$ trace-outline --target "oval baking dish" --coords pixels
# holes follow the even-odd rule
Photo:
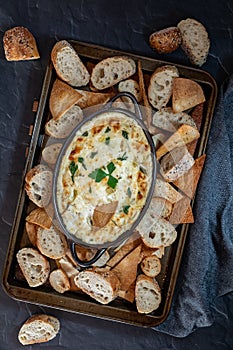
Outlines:
[[[143,121],[141,111],[133,95],[129,93],[121,93],[116,96],[102,109],[83,119],[81,123],[75,128],[64,143],[56,163],[53,180],[53,203],[55,215],[55,220],[59,228],[71,242],[71,250],[74,258],[80,266],[86,267],[94,263],[104,252],[108,247],[116,247],[131,235],[143,217],[150,203],[153,194],[156,178],[156,161],[154,144],[152,138]],[[74,244],[80,244],[90,248],[98,249],[96,255],[89,261],[80,261],[77,256]],[[129,97],[133,101],[135,109],[134,113],[126,109],[113,107],[113,103],[121,96]]]

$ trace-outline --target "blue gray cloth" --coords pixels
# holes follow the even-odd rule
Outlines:
[[[154,329],[178,337],[185,337],[199,327],[210,326],[213,322],[212,308],[217,297],[233,291],[233,76],[224,83],[220,89],[217,104],[213,118],[206,152],[207,156],[204,169],[198,187],[194,208],[195,224],[191,225],[187,239],[172,305],[169,317],[160,325]]]

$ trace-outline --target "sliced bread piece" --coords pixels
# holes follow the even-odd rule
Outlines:
[[[79,273],[74,279],[75,284],[84,292],[102,304],[108,304],[117,297],[117,293],[120,286],[120,282],[117,276],[111,271],[103,272],[104,273],[87,270],[84,270]]]
[[[77,90],[82,96],[77,102],[76,104],[82,109],[97,105],[103,105],[107,103],[114,95],[114,93],[105,93],[95,92],[77,89]]]
[[[201,103],[205,102],[205,96],[202,87],[196,82],[190,79],[184,78],[174,78],[173,84],[172,101],[172,108],[174,113],[178,113],[189,109]]]
[[[141,274],[137,278],[135,290],[135,296],[137,311],[140,313],[147,314],[152,312],[158,308],[161,302],[161,290],[157,281],[154,279],[145,275]]]
[[[187,223],[194,223],[194,218],[191,205],[190,204],[190,198],[184,196],[179,202],[175,203],[171,214],[168,220],[173,225],[175,225]]]
[[[61,258],[57,260],[56,259],[56,263],[59,269],[62,269],[68,277],[69,278],[76,275],[79,271],[77,270],[75,266],[70,260],[67,256],[65,256]]]
[[[53,270],[50,274],[49,279],[50,284],[54,290],[58,291],[57,292],[62,294],[70,289],[70,284],[69,279],[65,272],[61,269],[55,269],[57,270]]]
[[[153,210],[155,214],[159,216],[164,218],[168,217],[171,214],[172,210],[172,203],[164,198],[160,197],[153,197],[150,203],[150,207],[152,211]]]
[[[168,152],[174,149],[174,148],[184,146],[189,143],[199,138],[200,134],[198,130],[189,125],[184,124],[180,126],[176,132],[172,134],[156,152],[156,155],[158,160]]]
[[[141,262],[140,266],[144,274],[149,277],[154,277],[158,275],[160,273],[161,269],[161,263],[160,259],[156,256],[155,255],[152,255],[145,257]]]
[[[173,80],[174,78],[179,76],[179,73],[176,67],[171,65],[166,65],[161,67],[160,67],[155,70],[150,79],[150,81],[148,89],[148,97],[151,104],[154,108],[159,109],[166,106],[172,94],[173,84]]]
[[[29,345],[39,343],[43,343],[51,340],[55,338],[60,329],[60,323],[58,319],[52,316],[42,314],[38,314],[30,317],[21,327],[18,334],[18,338],[19,342],[23,345]]]
[[[166,247],[171,245],[175,240],[177,236],[177,233],[174,227],[166,220],[160,217],[155,217],[157,216],[151,217],[147,216],[147,224],[146,222],[142,220],[138,227],[139,232],[145,245],[151,248],[158,248],[162,246]],[[143,219],[144,219],[146,215],[145,215]]]
[[[22,248],[17,252],[16,257],[21,270],[30,287],[36,287],[41,285],[45,283],[48,278],[50,270],[50,265],[47,259],[35,249],[33,248]]]
[[[25,189],[28,196],[31,201],[35,203],[38,207],[44,207],[48,205],[51,197],[52,185],[52,180],[53,176],[52,172],[49,168],[44,165],[39,164],[35,166],[35,167],[28,171],[25,178]]]
[[[48,215],[45,209],[43,208],[37,208],[33,210],[27,215],[26,220],[29,224],[30,223],[34,224],[43,228],[49,229],[50,228],[52,223],[52,219]]]
[[[91,81],[94,87],[100,90],[107,88],[116,84],[122,80],[126,79],[133,75],[136,71],[136,66],[134,60],[126,56],[114,56],[105,59],[96,64],[92,71],[91,77]]]
[[[177,202],[178,201],[182,198],[182,195],[172,186],[168,183],[158,178],[156,181],[153,197],[161,197],[168,201],[172,203],[172,204]]]
[[[28,222],[25,223],[25,227],[27,234],[28,238],[31,244],[35,247],[36,247],[37,237],[37,226]]]
[[[118,91],[121,92],[129,92],[136,98],[137,102],[140,102],[142,99],[142,95],[140,90],[139,85],[137,81],[133,79],[127,79],[125,80],[120,82],[118,86]],[[128,103],[129,102],[133,102],[127,98],[124,98],[123,101]]]
[[[182,40],[181,46],[184,51],[189,58],[192,64],[194,64],[198,66],[202,66],[206,61],[208,54],[210,46],[210,41],[205,27],[201,23],[196,20],[191,18],[187,18],[187,19],[180,21],[177,26],[179,29],[181,34]]]
[[[59,154],[62,147],[62,143],[54,143],[45,147],[42,151],[42,159],[47,163],[51,165],[54,165],[56,162]]]
[[[78,54],[75,50],[70,43],[65,40],[63,40],[56,43],[53,47],[51,54],[51,59],[57,74],[60,78],[69,84],[73,86],[77,86],[78,87],[87,85],[90,79],[90,74],[81,60]]]
[[[82,96],[76,89],[74,89],[67,84],[63,82],[59,79],[56,79],[53,85],[50,96],[49,101],[49,107],[52,115],[55,120],[57,120],[61,118],[71,107],[75,105]]]
[[[165,180],[169,182],[171,182],[177,179],[181,176],[185,174],[193,165],[195,161],[191,154],[188,151],[186,147],[177,147],[163,157],[160,163],[160,172]]]
[[[76,106],[71,107],[58,121],[53,118],[48,121],[45,126],[45,130],[46,134],[53,137],[57,139],[62,139],[68,137],[69,135],[76,126],[81,122],[83,118],[83,114],[81,109],[80,107],[75,105]]]
[[[37,231],[37,246],[41,253],[46,256],[53,259],[58,259],[66,255],[68,248],[66,237],[52,225],[49,229],[44,229],[40,227],[39,227]]]
[[[155,32],[150,35],[149,39],[149,43],[150,47],[159,53],[170,53],[174,51],[178,48],[181,43],[181,35],[180,30],[176,27],[169,27]]]
[[[153,125],[158,128],[171,132],[175,132],[182,124],[187,124],[195,128],[196,128],[196,125],[192,117],[186,113],[182,112],[178,113],[174,113],[171,107],[166,107],[161,109],[154,113],[153,118]]]
[[[36,41],[34,37],[30,31],[26,28],[21,26],[17,26],[8,30],[4,33],[3,41],[5,56],[8,61],[31,60],[40,58],[40,56],[37,47]]]

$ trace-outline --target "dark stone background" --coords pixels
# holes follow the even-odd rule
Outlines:
[[[34,115],[31,111],[33,100],[39,98],[46,67],[53,44],[59,39],[75,39],[168,61],[191,66],[181,49],[169,55],[159,55],[152,51],[148,44],[148,37],[151,32],[169,26],[175,25],[182,19],[189,17],[195,18],[205,25],[209,33],[211,45],[208,61],[202,68],[212,74],[219,86],[233,71],[233,0],[162,1],[150,0],[146,1],[82,0],[59,1],[55,0],[20,0],[8,1],[0,0],[0,168],[0,265],[3,267],[25,163],[25,151],[29,141],[28,132],[29,126],[33,121]],[[117,323],[28,304],[10,299],[1,288],[0,293],[0,350],[12,350],[24,348],[17,342],[17,334],[20,326],[32,313],[47,312],[59,317],[61,324],[61,333],[49,343],[32,346],[36,349],[92,349],[155,349],[166,350],[177,349],[181,350],[192,349],[218,350],[233,349],[232,331],[233,327],[233,294],[231,293],[217,300],[214,309],[215,321],[211,327],[196,330],[194,333],[183,339],[176,338],[151,330]],[[3,35],[6,30],[17,25],[26,26],[35,35],[41,56],[40,60],[21,62],[9,62],[5,60],[2,42]]]

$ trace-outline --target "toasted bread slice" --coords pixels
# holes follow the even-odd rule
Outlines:
[[[190,125],[196,129],[196,125],[194,120],[191,116],[186,113],[182,112],[178,113],[174,113],[171,107],[165,107],[154,113],[153,118],[153,125],[158,128],[171,132],[175,132],[182,124],[186,124]]]
[[[158,308],[161,302],[161,290],[158,283],[155,279],[151,278],[142,274],[137,277],[137,278],[135,290],[135,294],[136,306],[139,313],[147,314],[152,312]]]
[[[57,42],[53,47],[51,54],[51,58],[58,77],[70,85],[78,87],[87,85],[90,79],[90,74],[81,60],[78,54],[75,50],[70,43],[65,40]]]
[[[28,238],[31,244],[35,247],[36,247],[37,237],[37,226],[28,222],[26,222],[25,225],[26,230]]]
[[[45,147],[42,151],[42,159],[47,163],[51,165],[54,165],[56,162],[59,154],[62,147],[62,143],[54,143]]]
[[[203,155],[196,159],[194,164],[190,170],[185,174],[184,175],[173,182],[175,186],[176,186],[190,198],[192,199],[194,196],[199,179],[201,175],[206,157],[205,153]]]
[[[26,220],[29,223],[31,223],[46,229],[48,229],[51,227],[52,221],[51,219],[44,208],[37,208],[33,210],[27,215]]]
[[[75,89],[74,89],[70,86],[59,79],[56,79],[52,87],[49,102],[50,111],[54,119],[57,120],[61,118],[68,110],[78,102],[78,100],[82,98],[82,95]]]
[[[151,210],[152,210],[159,216],[165,218],[169,216],[170,216],[172,209],[172,203],[166,199],[161,197],[153,197],[151,201],[150,206]]]
[[[201,103],[205,102],[205,96],[201,86],[196,82],[190,79],[184,78],[174,78],[173,82],[172,103],[172,108],[174,113],[178,113],[189,109]]]
[[[37,233],[37,246],[41,253],[46,256],[53,259],[58,259],[66,255],[66,253],[68,249],[67,241],[64,235],[64,234],[59,231],[52,225],[49,229],[44,229],[40,227],[38,228]]]
[[[58,291],[57,292],[62,294],[70,289],[70,284],[69,279],[65,272],[61,269],[55,269],[57,270],[53,270],[50,274],[49,279],[50,284],[54,290]]]
[[[26,28],[21,26],[17,26],[6,31],[3,38],[4,52],[5,50],[5,56],[8,61],[31,60],[40,58],[40,56],[37,47],[36,41],[34,37],[30,31]]]
[[[183,197],[179,202],[175,203],[171,214],[168,220],[173,225],[175,225],[187,223],[194,223],[194,219],[191,205],[190,204],[190,198],[186,197]]]
[[[199,138],[200,134],[198,130],[189,125],[183,124],[183,125],[179,127],[179,129],[166,140],[163,145],[159,146],[161,147],[156,151],[156,155],[158,160],[168,152],[174,149],[174,148],[184,146],[189,143]]]
[[[82,109],[97,105],[103,105],[107,103],[114,95],[114,93],[106,93],[92,92],[90,91],[77,89],[77,90],[82,96],[77,102],[76,104]]]
[[[202,123],[203,113],[204,107],[204,103],[201,103],[194,107],[191,113],[191,116],[195,123],[198,131],[200,132],[201,127]],[[190,154],[193,155],[194,155],[196,148],[198,140],[195,140],[193,141],[187,145],[187,148]]]
[[[140,265],[143,272],[146,276],[151,277],[155,277],[160,273],[161,269],[161,264],[160,260],[157,256],[153,255],[151,255],[146,257],[142,260]]]
[[[113,201],[113,202],[95,207],[92,220],[93,222],[93,226],[97,228],[101,228],[107,225],[108,222],[110,221],[116,210],[118,205],[118,201]]]
[[[153,197],[159,197],[163,198],[173,204],[180,200],[182,197],[182,195],[172,186],[168,183],[163,180],[159,179],[156,180],[156,181]]]
[[[36,287],[41,285],[45,283],[49,276],[50,269],[50,265],[47,259],[35,249],[33,248],[22,248],[17,252],[16,257],[21,270],[28,283],[30,287]]]

